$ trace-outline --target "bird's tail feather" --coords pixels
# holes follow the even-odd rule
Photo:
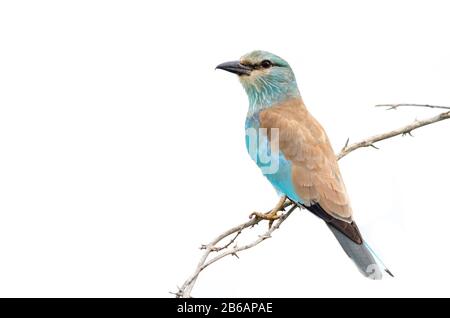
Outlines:
[[[391,272],[387,269],[381,261],[372,250],[366,242],[363,242],[363,244],[358,244],[354,242],[341,232],[333,226],[329,224],[327,224],[330,229],[346,253],[353,261],[356,265],[361,273],[366,277],[376,280],[382,278],[382,270],[380,269],[380,265],[389,275],[393,276]],[[379,263],[375,260],[378,259]]]
[[[394,277],[394,276],[390,270],[385,266],[383,262],[378,256],[372,249],[368,244],[368,243],[364,241],[363,243],[368,250],[369,250],[372,255],[376,260],[380,266],[384,269],[384,271],[392,277]]]

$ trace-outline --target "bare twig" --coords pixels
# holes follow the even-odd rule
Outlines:
[[[448,106],[433,105],[425,104],[413,104],[403,103],[401,104],[379,104],[374,106],[377,107],[387,107],[387,110],[396,109],[399,107],[416,107],[440,109],[445,109],[450,110],[450,107]]]
[[[207,262],[208,257],[211,252],[217,251],[217,244],[224,239],[235,233],[241,233],[245,229],[250,228],[258,224],[263,219],[257,218],[252,218],[251,220],[234,227],[221,234],[208,244],[201,247],[206,250],[205,251],[200,260],[194,273],[184,283],[178,290],[177,295],[184,298],[191,297],[191,291],[194,286],[198,276],[206,267],[217,261],[227,255],[237,255],[237,252],[243,250],[242,247],[237,248],[238,250],[234,246],[231,253],[224,252]],[[277,229],[285,221],[292,211],[288,212],[290,213],[283,214],[275,225],[264,234],[267,234],[270,230],[270,234]],[[298,207],[293,203],[287,199],[280,208],[281,211],[288,207]],[[254,243],[259,241],[259,237]],[[249,246],[247,249],[253,246]],[[254,245],[261,243],[259,242]],[[269,236],[265,238],[271,237]]]
[[[450,111],[448,111],[424,120],[417,120],[410,124],[400,128],[384,133],[376,135],[355,143],[345,146],[337,156],[338,160],[342,158],[349,153],[359,148],[368,147],[374,147],[375,149],[374,143],[391,138],[396,136],[401,135],[411,134],[412,131],[418,128],[438,122],[450,118]]]
[[[288,199],[284,199],[284,202],[280,201],[270,212],[284,211],[287,207],[289,209],[286,213],[282,214],[272,227],[269,228],[266,232],[250,243],[240,246],[236,244],[232,246],[243,230],[251,228],[259,223],[263,219],[255,217],[250,220],[228,230],[218,236],[206,245],[202,245],[201,249],[205,250],[194,272],[176,292],[171,292],[177,297],[181,297],[185,298],[190,297],[193,288],[200,273],[206,268],[212,264],[229,255],[238,257],[237,253],[251,248],[261,243],[270,237],[291,214],[298,206]],[[374,143],[400,135],[410,134],[415,129],[441,121],[450,118],[450,111],[448,111],[427,119],[416,121],[411,124],[389,132],[373,136],[358,142],[349,145],[349,138],[340,152],[336,155],[338,160],[340,160],[351,152],[360,148],[367,147],[372,147],[378,149]],[[450,109],[449,107],[431,105],[409,104],[394,104],[390,105],[386,104],[376,106],[390,107],[394,109],[401,106],[408,106],[434,108]],[[221,247],[216,246],[219,242],[233,235],[234,235],[227,244]],[[212,258],[208,259],[211,252],[222,252]]]
[[[218,255],[204,264],[199,268],[199,272],[206,268],[208,266],[224,257],[228,255],[237,255],[237,253],[246,250],[255,246],[262,242],[266,239],[270,238],[272,233],[280,227],[280,226],[290,215],[298,206],[293,204],[289,210],[279,218],[275,224],[263,234],[259,236],[256,240],[246,245],[240,246],[235,245],[233,248]]]
[[[226,245],[219,247],[213,246],[215,247],[211,247],[211,251],[214,252],[218,252],[222,250],[226,249],[232,244],[233,244],[242,232],[242,230],[239,230],[235,235]],[[204,250],[208,248],[208,246],[206,245],[202,245],[200,249]]]

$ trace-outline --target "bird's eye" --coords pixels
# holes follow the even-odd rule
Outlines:
[[[266,68],[266,69],[271,67],[272,66],[272,62],[268,60],[264,60],[261,62],[261,66],[264,68]]]

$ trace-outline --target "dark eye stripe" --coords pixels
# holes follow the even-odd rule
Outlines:
[[[260,64],[256,64],[244,63],[243,65],[247,66],[253,69],[258,69],[265,68]],[[282,67],[286,66],[278,63],[276,63],[270,62],[272,63],[271,66],[273,67],[277,66],[275,67]]]

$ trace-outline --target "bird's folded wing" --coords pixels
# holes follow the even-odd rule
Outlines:
[[[341,176],[337,160],[325,131],[321,126],[309,113],[300,99],[293,99],[262,111],[259,116],[261,128],[267,128],[270,139],[270,128],[278,128],[279,148],[285,157],[292,165],[292,181],[297,194],[307,206],[317,203],[329,214],[334,217],[349,222],[351,221],[352,212],[344,183]]]

